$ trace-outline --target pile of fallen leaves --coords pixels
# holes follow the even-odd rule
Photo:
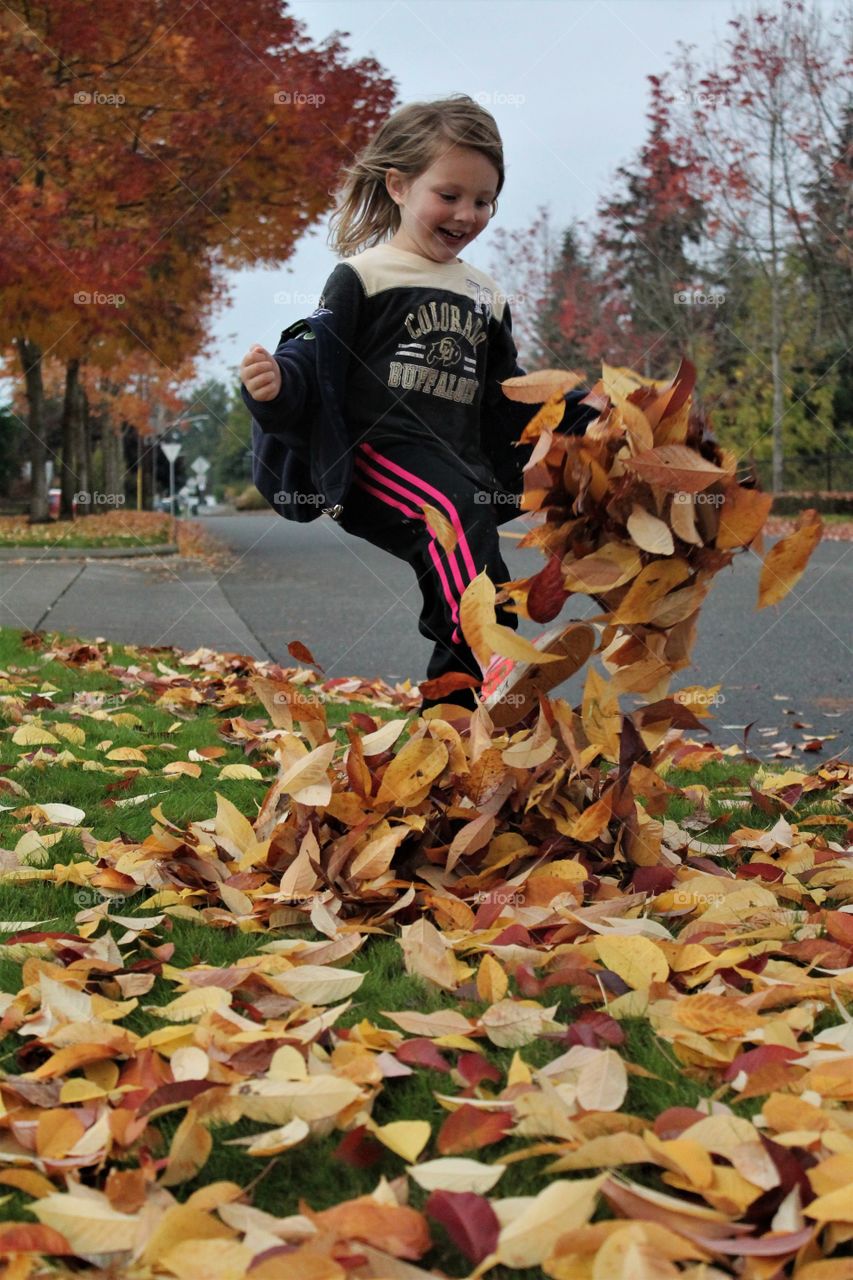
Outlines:
[[[664,386],[604,368],[599,418],[581,439],[556,433],[564,385],[540,380],[524,505],[546,518],[527,538],[549,557],[541,575],[505,587],[517,608],[541,623],[557,617],[572,592],[595,597],[603,613],[578,625],[578,668],[597,650],[606,675],[590,666],[580,707],[547,697],[519,728],[447,703],[404,721],[352,712],[339,742],[314,683],[279,670],[249,677],[272,727],[232,715],[220,735],[278,773],[252,816],[219,795],[208,819],[180,824],[155,807],[147,838],[99,840],[80,822],[81,857],[69,865],[8,867],[6,880],[54,879],[99,890],[104,901],[78,912],[74,934],[17,933],[5,953],[24,962],[21,991],[2,997],[3,1033],[14,1040],[18,1070],[1,1076],[0,1183],[27,1192],[36,1222],[0,1226],[8,1280],[71,1273],[44,1267],[39,1255],[69,1256],[111,1275],[216,1280],[289,1276],[334,1280],[425,1276],[439,1227],[473,1276],[531,1268],[557,1280],[844,1279],[853,1225],[853,1025],[847,1013],[853,970],[850,766],[760,774],[729,809],[760,810],[767,824],[737,827],[720,843],[702,839],[714,826],[705,787],[676,787],[669,772],[696,769],[724,754],[695,740],[709,691],[666,692],[672,674],[686,666],[697,612],[714,572],[758,540],[770,501],[737,479],[733,458],[702,437],[689,405],[689,368]],[[256,1209],[244,1188],[222,1180],[198,1186],[223,1124],[253,1127],[233,1141],[263,1162],[336,1133],[335,1160],[363,1169],[389,1151],[402,1163],[369,1194],[282,1216]],[[394,1008],[342,1027],[364,977],[347,966],[371,934],[397,938],[403,968],[455,1004],[433,1011]],[[626,1105],[631,1083],[655,1077],[626,1053],[627,1028],[639,1019],[695,1088],[696,1103],[642,1118]],[[227,966],[174,967],[165,927],[173,919],[258,935],[258,949]],[[463,599],[462,626],[478,657],[525,655],[525,641],[495,621],[496,588],[481,575]],[[795,533],[765,558],[761,603],[780,599],[801,573],[821,526],[808,512]],[[436,1071],[441,1124],[414,1115],[380,1124],[373,1112],[405,1076]],[[501,1195],[501,1179],[519,1162],[534,1168],[542,1187],[529,1195]],[[139,1007],[163,1025],[142,1034],[127,1024]],[[167,1003],[145,1002],[157,979],[175,986]],[[156,1121],[171,1112],[182,1117],[167,1144]],[[112,896],[142,902],[136,915],[110,910]],[[618,705],[623,693],[646,699],[628,715]],[[29,806],[36,827],[63,819]],[[577,1003],[571,1018],[559,1015],[562,991]],[[686,802],[687,819],[667,817],[672,801]],[[191,1180],[197,1188],[181,1203],[175,1190]],[[535,1066],[540,1045],[557,1051]]]

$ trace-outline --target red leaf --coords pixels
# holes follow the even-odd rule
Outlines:
[[[377,721],[373,717],[361,712],[352,712],[350,716],[351,722],[364,733],[370,733],[375,732],[378,727]]]
[[[288,643],[287,648],[291,656],[301,663],[307,663],[316,667],[321,671],[324,670],[314,658],[309,650],[302,642],[297,640]]]
[[[853,915],[838,911],[827,911],[826,916],[826,926],[827,932],[832,939],[847,946],[853,946]]]
[[[473,1150],[478,1150],[502,1139],[513,1121],[512,1112],[487,1112],[465,1104],[449,1115],[442,1125],[437,1138],[437,1147],[442,1156],[450,1156]]]
[[[424,1205],[427,1214],[444,1227],[451,1239],[473,1264],[478,1264],[495,1250],[500,1229],[500,1224],[492,1206],[485,1197],[472,1193],[457,1193],[445,1191],[433,1191]]]
[[[406,1065],[427,1067],[436,1070],[449,1073],[451,1069],[450,1065],[432,1041],[424,1037],[404,1041],[395,1051],[395,1055],[398,1060]]]
[[[333,1153],[333,1157],[355,1168],[369,1168],[379,1160],[384,1154],[384,1147],[368,1133],[365,1125],[361,1125],[346,1134]]]
[[[474,1052],[463,1052],[459,1057],[457,1063],[457,1069],[469,1087],[475,1088],[485,1081],[500,1083],[502,1076],[500,1070],[492,1064],[483,1056]]]
[[[622,1045],[625,1040],[625,1034],[618,1021],[608,1014],[588,1010],[579,1018],[574,1021],[565,1037],[567,1043],[571,1045],[583,1045],[597,1049],[603,1045]]]
[[[527,930],[521,925],[513,924],[504,929],[499,935],[492,940],[492,945],[498,945],[503,946],[516,945],[528,947],[532,945],[532,940]]]
[[[770,883],[774,883],[783,879],[786,873],[784,867],[763,863],[740,864],[736,870],[736,878],[755,878]]]
[[[686,1107],[671,1107],[659,1114],[653,1125],[654,1134],[660,1139],[666,1141],[678,1138],[682,1132],[705,1117],[702,1113],[694,1109]]]
[[[475,688],[481,684],[481,678],[459,671],[449,671],[438,677],[420,682],[418,687],[422,697],[432,700],[444,698],[448,694],[466,688]]]
[[[526,604],[529,617],[537,623],[548,623],[557,617],[570,593],[563,587],[563,576],[561,559],[553,554],[543,569],[532,578],[528,592]]]
[[[767,1045],[738,1054],[724,1074],[724,1080],[731,1081],[743,1070],[747,1075],[771,1063],[782,1063],[784,1066],[805,1055],[801,1052],[785,1046],[773,1045]]]

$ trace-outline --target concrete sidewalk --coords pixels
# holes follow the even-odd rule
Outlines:
[[[203,645],[220,651],[239,652],[263,660],[270,656],[223,594],[215,574],[195,560],[173,556],[140,560],[24,561],[0,563],[0,626],[41,631],[55,630],[76,637],[154,646],[169,645],[190,649]]]

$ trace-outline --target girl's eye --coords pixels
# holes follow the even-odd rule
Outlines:
[[[454,200],[458,197],[449,193],[440,193],[442,199],[447,200]],[[481,200],[476,203],[481,207],[489,207],[489,202],[487,201]]]

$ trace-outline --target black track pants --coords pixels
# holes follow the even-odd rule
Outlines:
[[[364,441],[356,448],[354,478],[344,503],[339,523],[346,531],[408,562],[415,572],[422,595],[422,607],[418,622],[419,632],[435,644],[427,669],[430,680],[450,671],[463,671],[479,677],[482,669],[463,637],[459,621],[459,602],[468,583],[484,569],[496,585],[511,578],[501,553],[492,492],[465,471],[464,465],[405,442],[382,443],[377,448]],[[454,552],[447,553],[423,517],[422,502],[436,508],[451,525],[457,540]],[[497,621],[517,630],[518,617],[498,605]],[[445,699],[473,706],[471,691],[462,691]]]

